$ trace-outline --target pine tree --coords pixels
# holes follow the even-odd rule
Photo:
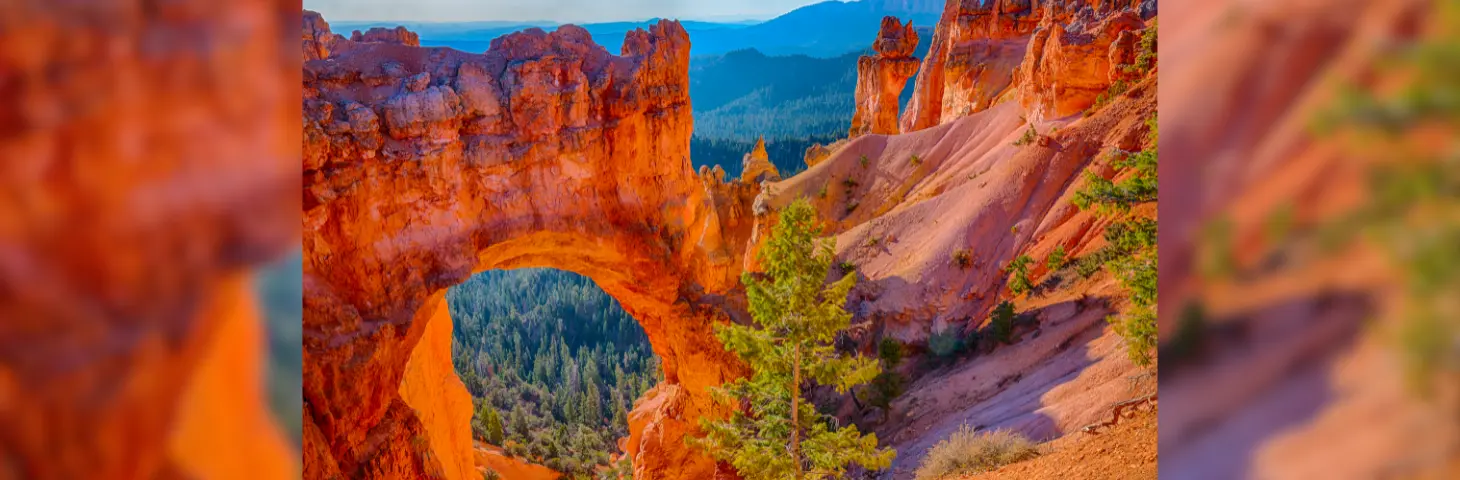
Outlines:
[[[878,448],[875,434],[862,435],[854,425],[840,428],[801,398],[803,385],[809,382],[834,386],[839,393],[872,380],[881,370],[874,359],[838,354],[831,344],[836,334],[850,326],[851,314],[844,309],[848,293],[857,279],[852,274],[826,285],[834,260],[832,241],[819,240],[814,208],[802,198],[784,208],[760,257],[765,275],[742,275],[755,325],[717,325],[715,334],[725,347],[749,365],[753,375],[713,389],[716,399],[738,408],[728,420],[701,419],[701,426],[708,435],[690,441],[720,460],[730,462],[746,480],[840,478],[850,463],[874,470],[889,467],[896,452]]]
[[[505,435],[501,419],[497,411],[489,404],[484,402],[482,409],[483,425],[487,442],[493,445],[502,445],[504,440]]]

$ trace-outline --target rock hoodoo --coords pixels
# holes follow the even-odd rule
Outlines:
[[[471,405],[430,398],[460,396],[461,382],[438,374],[452,367],[437,353],[417,351],[441,346],[443,312],[439,294],[477,271],[548,266],[588,275],[641,323],[663,364],[666,382],[641,399],[631,417],[630,452],[638,479],[713,478],[718,466],[682,442],[700,416],[719,414],[706,389],[740,374],[740,367],[711,336],[711,326],[743,311],[735,292],[742,254],[753,220],[747,205],[754,193],[742,182],[723,183],[723,172],[692,172],[688,155],[692,119],[688,94],[689,36],[677,22],[665,21],[628,33],[620,56],[611,55],[579,27],[564,26],[551,33],[533,29],[499,37],[483,55],[390,42],[357,42],[332,35],[322,21],[305,23],[305,36],[328,48],[327,56],[307,62],[304,69],[304,209],[306,478],[456,478],[472,452],[467,430]]]
[[[741,178],[750,183],[757,185],[763,181],[776,181],[781,179],[779,172],[769,158],[764,138],[760,137],[751,152],[744,155],[742,162],[742,173]]]
[[[918,35],[910,21],[904,26],[896,17],[888,16],[883,19],[877,39],[873,44],[874,54],[860,57],[858,63],[858,81],[856,89],[856,108],[849,133],[849,138],[867,134],[898,134],[898,119],[899,97],[908,80],[917,72],[919,61],[912,55],[918,44]]]

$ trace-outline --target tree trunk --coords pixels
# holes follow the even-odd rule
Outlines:
[[[799,345],[795,347],[793,355],[794,359],[793,369],[792,402],[791,421],[792,425],[791,438],[791,452],[794,465],[794,478],[798,480],[803,479],[802,463],[799,451],[799,395],[801,380],[801,360],[800,349]]]

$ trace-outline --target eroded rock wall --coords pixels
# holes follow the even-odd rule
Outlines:
[[[949,0],[931,41],[929,53],[920,66],[911,99],[900,119],[900,131],[907,133],[932,127],[990,108],[1013,90],[1032,92],[1023,97],[1036,104],[1032,110],[1066,112],[1087,107],[1108,85],[1108,50],[1123,29],[1139,28],[1122,20],[1112,23],[1110,18],[1131,16],[1139,21],[1156,16],[1155,1],[1121,0]],[[1053,73],[1037,76],[1022,73],[1030,69]],[[1058,75],[1071,75],[1071,81]]]
[[[587,275],[639,320],[663,363],[666,380],[655,399],[638,403],[634,426],[635,478],[712,478],[716,463],[683,444],[699,417],[719,412],[706,389],[740,374],[740,368],[711,335],[712,324],[734,316],[741,251],[749,228],[748,191],[734,192],[691,170],[688,155],[692,119],[688,95],[689,36],[677,22],[666,21],[627,34],[621,56],[610,55],[580,27],[564,26],[550,33],[535,28],[497,38],[483,55],[385,42],[356,42],[332,37],[332,55],[305,63],[304,207],[306,478],[385,478],[450,476],[453,455],[469,455],[471,444],[436,431],[438,424],[400,393],[408,362],[430,328],[422,316],[434,296],[480,270],[551,266]]]

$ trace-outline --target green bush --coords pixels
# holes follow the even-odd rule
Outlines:
[[[1122,254],[1127,254],[1155,247],[1157,243],[1157,222],[1149,218],[1139,217],[1113,223],[1104,231],[1104,238],[1116,251]]]
[[[1067,261],[1065,249],[1063,245],[1060,245],[1053,249],[1046,259],[1046,266],[1051,272],[1056,271],[1063,267]]]
[[[906,386],[906,378],[895,372],[885,371],[880,373],[873,379],[868,388],[863,390],[862,399],[868,404],[888,410],[892,401],[905,392]]]
[[[483,480],[501,480],[501,475],[494,470],[490,469],[486,469],[483,473]]]
[[[883,361],[885,368],[889,369],[894,368],[899,365],[903,357],[903,348],[902,343],[892,338],[883,338],[878,345],[879,358]]]
[[[840,262],[839,267],[843,274],[849,274],[855,271],[857,267],[855,264],[849,261]]]
[[[859,162],[862,168],[868,168],[869,164],[869,159],[867,155],[864,154],[860,156]]]
[[[1101,269],[1117,252],[1108,246],[1093,253],[1086,255],[1075,260],[1075,269],[1077,274],[1082,278],[1088,278]]]
[[[1037,445],[1022,435],[1006,430],[997,430],[985,433],[978,432],[968,425],[964,425],[952,435],[933,446],[920,464],[915,474],[915,480],[940,480],[957,478],[994,470],[1005,465],[1029,459],[1038,455]]]
[[[1013,304],[1008,301],[1003,301],[990,312],[990,320],[989,327],[990,337],[1002,343],[1007,344],[1012,344],[1013,322],[1016,317]]]
[[[1023,133],[1020,138],[1013,143],[1014,146],[1022,146],[1034,143],[1038,136],[1038,132],[1030,124]]]
[[[909,160],[912,165],[917,166],[922,164],[922,159],[916,154],[912,154]]]
[[[1018,255],[1005,269],[1011,276],[1009,280],[1009,287],[1011,292],[1015,295],[1021,295],[1031,290],[1032,286],[1032,282],[1028,275],[1029,266],[1033,261],[1028,255]]]
[[[854,177],[848,176],[842,182],[845,188],[850,191],[859,185],[859,183]]]
[[[1105,92],[1098,95],[1093,105],[1087,110],[1087,114],[1094,112],[1098,110],[1111,102],[1115,99],[1122,95],[1129,89],[1129,85],[1123,80],[1117,80],[1110,85]]]

